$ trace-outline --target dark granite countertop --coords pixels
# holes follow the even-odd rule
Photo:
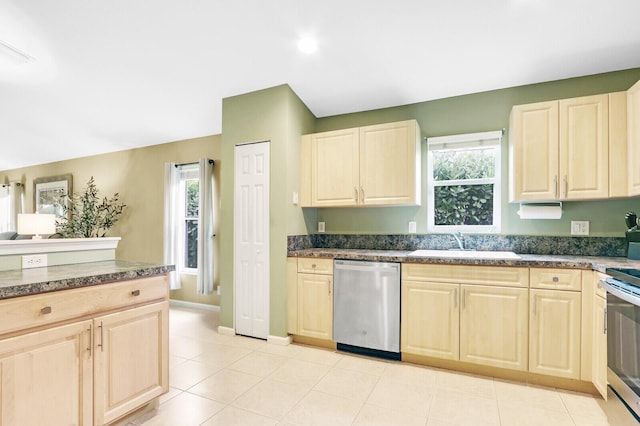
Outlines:
[[[299,257],[336,258],[343,259],[433,264],[470,265],[499,266],[514,266],[560,268],[589,269],[604,272],[606,268],[612,267],[640,269],[640,260],[632,260],[622,257],[575,256],[519,254],[519,259],[484,258],[473,257],[473,252],[466,252],[460,257],[451,257],[451,253],[447,253],[446,257],[421,257],[411,256],[412,251],[382,250],[335,249],[314,248],[290,251],[287,256]]]
[[[47,292],[91,286],[164,274],[175,269],[173,265],[163,265],[115,260],[75,264],[18,270],[0,271],[0,299],[29,295]]]

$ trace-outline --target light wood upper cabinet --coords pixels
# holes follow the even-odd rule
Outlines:
[[[552,200],[558,198],[559,141],[558,126],[558,110],[559,106],[557,101],[514,106],[511,113],[510,122],[510,166],[511,174],[510,195],[511,201],[524,200]]]
[[[527,363],[528,345],[527,337],[528,311],[528,290],[523,288],[492,287],[484,286],[461,285],[460,314],[460,360],[472,363],[497,367],[526,371],[528,367]]]
[[[628,119],[627,123],[628,139],[628,185],[629,195],[640,195],[640,80],[627,91],[627,115]]]
[[[0,340],[0,423],[4,426],[42,425],[60,426],[75,425],[92,426],[92,390],[91,321],[83,321]]]
[[[401,351],[403,352],[446,359],[459,360],[459,284],[452,284],[410,281],[402,281],[402,294]]]
[[[100,317],[94,320],[94,341],[96,342],[94,372],[95,394],[94,393],[95,424],[100,425],[111,422],[151,400],[169,391],[168,346],[169,342],[168,329],[169,302],[161,302]]]
[[[310,144],[309,150],[310,158],[303,160],[303,176],[309,173],[310,194],[305,194],[305,184],[302,190],[302,207],[310,203],[315,207],[332,206],[354,206],[358,204],[360,183],[359,172],[359,129],[342,130],[303,136],[303,145]],[[305,171],[305,167],[310,168],[310,173]]]
[[[591,96],[531,104],[514,106],[511,113],[510,142],[511,177],[510,201],[527,201],[601,199],[609,197],[609,94]]]
[[[415,120],[398,122],[306,135],[302,136],[301,159],[301,207],[339,207],[356,206],[419,205],[421,201],[420,183],[421,179],[420,171],[421,157],[420,130]]]
[[[420,142],[420,130],[415,120],[369,126],[360,128],[360,205],[417,205],[421,204],[420,193],[421,171]]]
[[[532,289],[530,293],[530,342],[529,371],[531,372],[575,379],[580,379],[581,310],[581,292]]]
[[[627,118],[627,92],[617,92],[609,94],[609,198],[629,196],[628,184],[629,178],[629,168]]]
[[[609,128],[608,94],[559,100],[560,126],[560,160],[559,177],[561,181],[560,192],[560,199],[574,200],[579,199],[596,199],[608,197],[608,188],[609,148],[608,144]]]

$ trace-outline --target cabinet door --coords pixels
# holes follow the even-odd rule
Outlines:
[[[356,128],[315,134],[311,135],[311,205],[315,207],[332,206],[354,206],[358,204],[360,195],[359,172],[359,130]]]
[[[403,281],[402,285],[401,322],[401,352],[455,360],[459,360],[459,285],[410,281]]]
[[[420,178],[420,132],[415,120],[363,127],[360,130],[360,203],[366,205],[417,205],[421,203],[418,178]]]
[[[333,310],[333,297],[332,293],[333,279],[331,275],[298,274],[298,319],[297,323],[299,335],[328,340],[332,340]]]
[[[598,296],[594,297],[594,337],[593,342],[594,346],[593,351],[593,363],[592,376],[593,384],[605,400],[607,399],[607,341],[606,326],[607,322],[606,313],[606,299]]]
[[[609,131],[608,94],[560,100],[559,104],[560,130],[560,161],[559,174],[561,181],[559,199],[595,199],[608,197],[609,161],[608,135]]]
[[[528,290],[523,288],[490,287],[469,285],[461,285],[460,335],[460,360],[472,363],[526,371],[527,367],[528,341],[527,343]]]
[[[168,371],[168,302],[162,302],[112,314],[96,318],[94,322],[94,382],[95,386],[94,403],[95,424],[101,425],[112,421],[141,406],[168,391],[169,386]]]
[[[558,120],[558,101],[513,106],[511,114],[510,139],[511,182],[510,187],[510,201],[531,200],[552,200],[558,198],[558,177],[559,155]]]
[[[579,379],[580,375],[581,297],[580,292],[545,290],[536,290],[530,292],[531,303],[530,322],[530,351],[529,368],[531,372],[561,377]]]
[[[91,321],[83,321],[41,331],[30,333],[0,341],[0,422],[3,426],[46,425],[50,426],[92,425],[92,363],[90,338],[91,334]]]
[[[629,196],[640,195],[640,80],[627,91],[627,112],[628,148],[629,160],[628,165],[629,175]]]
[[[627,101],[626,92],[615,92],[609,94],[609,197],[628,197],[628,161],[627,114]]]

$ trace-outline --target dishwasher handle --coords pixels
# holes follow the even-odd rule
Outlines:
[[[383,262],[361,261],[335,260],[334,263],[334,269],[345,270],[367,271],[376,270],[387,270],[395,272],[400,270],[400,263]]]

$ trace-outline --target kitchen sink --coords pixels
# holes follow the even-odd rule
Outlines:
[[[513,252],[503,251],[487,251],[465,250],[417,250],[409,253],[409,256],[416,257],[429,257],[452,258],[466,258],[489,259],[520,259],[520,256]]]

